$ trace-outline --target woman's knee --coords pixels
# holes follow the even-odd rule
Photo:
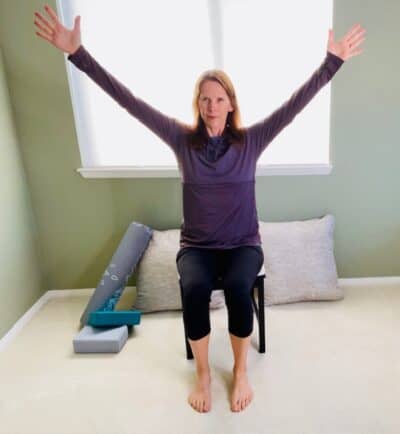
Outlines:
[[[211,284],[207,280],[201,279],[195,279],[192,277],[190,277],[181,282],[183,296],[183,300],[185,304],[190,303],[204,303],[209,301],[211,296]]]
[[[229,293],[238,297],[248,296],[253,287],[254,283],[253,279],[250,279],[245,276],[239,276],[239,277],[224,279],[224,285],[225,291]]]

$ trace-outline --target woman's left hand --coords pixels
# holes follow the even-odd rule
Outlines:
[[[360,24],[356,24],[352,26],[352,27],[343,38],[336,42],[334,40],[334,34],[332,29],[329,30],[329,34],[327,50],[328,51],[345,61],[354,56],[361,54],[363,50],[357,47],[365,40],[365,34],[366,30],[362,28]]]

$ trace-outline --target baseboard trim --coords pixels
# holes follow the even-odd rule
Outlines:
[[[49,294],[50,291],[47,291],[44,295],[40,297],[28,311],[20,318],[17,321],[5,335],[1,338],[0,343],[0,352],[4,350],[7,345],[15,338],[22,329],[36,314],[48,301],[51,297]]]
[[[57,290],[59,289],[50,290],[43,294],[25,314],[20,317],[17,321],[11,328],[0,340],[0,353],[5,349],[7,345],[11,342],[30,321],[40,310],[46,303],[53,299],[60,298],[66,298],[71,296],[82,295],[90,295],[94,292],[95,288],[85,288],[81,289],[65,289]],[[133,289],[134,287],[127,286],[125,289]]]
[[[366,287],[370,284],[380,284],[384,285],[393,284],[400,284],[400,276],[379,276],[375,277],[352,278],[338,278],[338,285],[344,284],[355,285],[365,285]]]
[[[0,340],[0,352],[4,350],[7,346],[29,322],[48,301],[58,298],[66,298],[75,295],[91,295],[95,288],[84,288],[82,289],[67,289],[57,290],[59,289],[50,290],[43,294],[25,314],[20,318],[17,321],[5,335]],[[400,276],[386,276],[384,277],[345,278],[338,278],[338,284],[339,286],[343,284],[346,285],[364,286],[368,287],[369,284],[394,285],[400,285]],[[134,289],[134,287],[127,286],[125,289]]]

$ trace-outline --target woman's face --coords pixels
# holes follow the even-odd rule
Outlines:
[[[200,86],[200,93],[198,101],[199,111],[202,118],[207,127],[213,131],[218,129],[223,130],[229,112],[234,111],[230,99],[225,90],[217,81],[207,80]]]

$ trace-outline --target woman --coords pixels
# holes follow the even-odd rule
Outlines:
[[[66,29],[59,21],[54,11],[46,4],[45,9],[51,20],[46,19],[39,13],[34,13],[38,19],[35,23],[39,30],[36,34],[69,55],[68,59],[89,76],[123,107],[167,143],[175,153],[182,176],[184,219],[181,228],[180,249],[176,257],[176,261],[184,293],[183,314],[196,364],[197,382],[187,401],[197,412],[207,412],[211,409],[210,370],[208,363],[208,346],[210,334],[209,301],[215,279],[219,276],[223,278],[228,316],[228,326],[234,357],[231,411],[242,411],[251,401],[254,394],[247,377],[247,356],[253,325],[253,314],[250,291],[264,259],[259,232],[255,198],[255,171],[258,158],[272,140],[306,105],[323,86],[330,81],[344,61],[361,53],[360,45],[364,39],[365,30],[359,25],[354,25],[340,41],[334,42],[333,31],[329,31],[326,59],[307,81],[280,107],[265,119],[247,128],[241,127],[239,110],[233,85],[227,75],[221,70],[205,71],[196,82],[193,103],[195,121],[193,126],[188,126],[161,113],[137,97],[96,62],[81,43],[80,30],[80,16],[76,17],[72,31]]]

